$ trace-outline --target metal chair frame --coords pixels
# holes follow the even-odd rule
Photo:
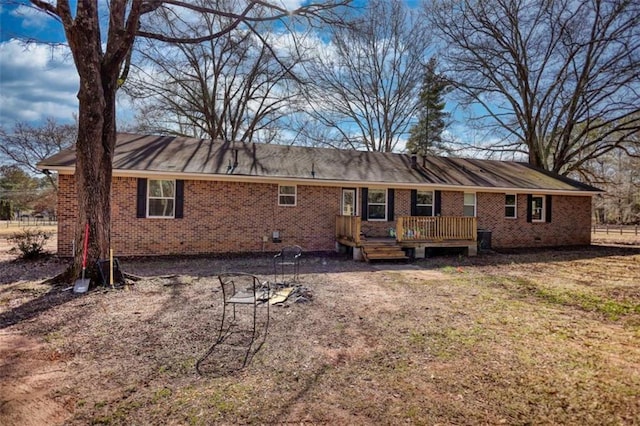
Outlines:
[[[217,339],[205,355],[196,362],[196,369],[200,374],[200,364],[215,350],[216,346],[224,342],[227,337],[232,333],[232,329],[236,321],[236,305],[244,306],[252,309],[251,329],[245,331],[250,332],[250,341],[246,350],[241,369],[248,364],[251,355],[256,353],[265,341],[269,325],[269,300],[270,291],[269,282],[262,283],[258,277],[252,274],[241,272],[229,272],[218,275],[222,293],[222,317]],[[266,309],[266,318],[263,328],[263,335],[259,345],[255,344],[260,332],[258,325],[258,309]],[[264,307],[258,306],[264,303]]]
[[[273,259],[274,277],[274,281],[276,282],[285,283],[285,267],[290,266],[293,268],[293,281],[297,282],[299,278],[299,274],[300,258],[303,252],[302,248],[298,245],[294,245],[288,246],[282,248],[279,253],[275,255]],[[278,274],[281,278],[281,281],[278,281]]]

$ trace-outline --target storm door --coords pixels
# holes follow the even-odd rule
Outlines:
[[[356,216],[356,189],[350,189],[342,188],[342,215],[347,216]]]

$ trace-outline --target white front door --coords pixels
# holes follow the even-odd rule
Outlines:
[[[342,215],[347,216],[356,216],[356,189],[342,189]]]

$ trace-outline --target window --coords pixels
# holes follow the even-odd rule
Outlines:
[[[467,217],[476,217],[476,193],[464,193],[464,198],[463,215]]]
[[[360,212],[362,221],[366,221],[370,220],[375,221],[394,221],[394,214],[395,206],[394,202],[395,198],[395,192],[393,188],[383,189],[371,189],[364,186],[361,190],[361,205]],[[412,202],[412,206],[416,205]]]
[[[296,206],[297,191],[297,187],[295,185],[291,186],[279,185],[278,205],[283,206]]]
[[[137,178],[136,205],[136,218],[183,218],[184,212],[184,195],[185,181],[180,179],[174,180],[152,180],[144,178]]]
[[[531,198],[531,216],[532,222],[545,222],[545,197],[541,196],[533,195]]]
[[[367,216],[368,220],[386,220],[387,202],[387,191],[384,189],[369,189],[367,197],[367,212],[368,212]]]
[[[175,213],[175,194],[176,182],[173,180],[148,180],[148,203],[147,207],[148,217],[169,218],[173,218]]]
[[[516,218],[517,216],[517,196],[514,194],[506,194],[505,197],[505,217],[508,218]]]
[[[422,191],[418,190],[416,193],[416,205],[415,210],[416,216],[433,216],[433,211],[434,197],[432,191]]]

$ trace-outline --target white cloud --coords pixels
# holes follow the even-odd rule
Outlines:
[[[50,23],[51,19],[47,14],[40,10],[33,7],[28,6],[24,5],[20,5],[9,14],[13,17],[21,19],[21,26],[26,29],[38,29]]]
[[[280,0],[274,3],[278,4],[290,11],[295,10],[301,7],[303,3],[303,1],[299,0]]]
[[[13,39],[5,42],[0,42],[0,125],[11,127],[16,121],[37,122],[51,116],[59,122],[72,122],[78,111],[77,95],[79,79],[68,47],[33,43],[26,44],[21,41]],[[118,101],[118,116],[129,118],[132,114],[127,109],[131,107],[127,102]]]
[[[41,44],[26,44],[17,40],[10,40],[0,44],[0,124],[6,125],[18,121],[38,121],[49,116],[53,117],[60,121],[70,121],[77,110],[77,99],[78,77],[67,48],[59,46],[54,47]]]

